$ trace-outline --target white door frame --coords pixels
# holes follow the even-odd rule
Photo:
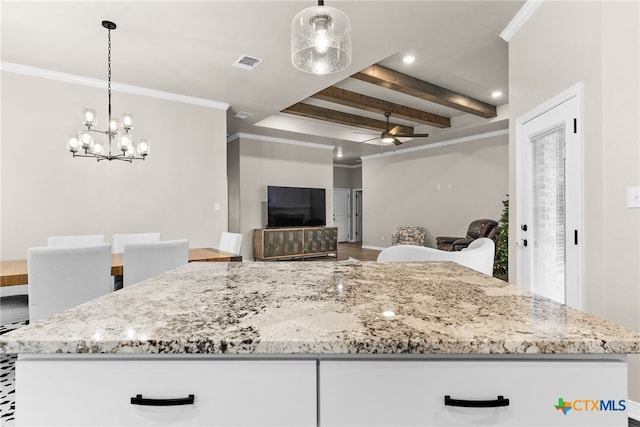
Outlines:
[[[524,223],[523,219],[525,215],[523,205],[520,201],[520,197],[525,194],[527,182],[525,174],[530,173],[526,170],[521,170],[525,154],[522,148],[529,143],[528,136],[524,130],[524,126],[532,120],[574,98],[577,100],[577,138],[578,142],[575,154],[578,158],[581,166],[579,173],[578,183],[573,183],[578,190],[576,194],[571,195],[573,203],[577,205],[577,215],[575,227],[578,231],[578,238],[576,268],[577,287],[574,292],[567,292],[566,297],[566,304],[575,308],[581,309],[583,305],[583,290],[584,282],[583,265],[585,234],[583,225],[584,207],[583,201],[584,183],[584,160],[583,156],[584,134],[584,114],[583,99],[584,84],[580,82],[520,117],[516,121],[515,137],[516,141],[516,189],[517,193],[516,220],[515,226],[516,234],[515,240],[516,244],[516,284],[521,287],[525,287],[524,272],[524,257],[522,243],[525,236],[519,225]],[[567,241],[573,241],[573,236],[566,236]]]

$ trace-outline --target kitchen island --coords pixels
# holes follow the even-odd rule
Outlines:
[[[627,354],[640,353],[640,335],[601,319],[567,307],[453,263],[279,262],[275,263],[242,263],[190,264],[74,308],[0,337],[0,352],[20,354],[16,367],[16,425],[291,425],[299,426],[398,425],[626,426]]]

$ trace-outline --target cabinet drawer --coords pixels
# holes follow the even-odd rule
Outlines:
[[[100,426],[189,425],[224,426],[316,426],[316,367],[313,361],[226,361],[90,360],[19,360],[16,365],[17,396],[16,419],[18,426],[71,426],[96,425]],[[175,399],[185,398],[194,394],[193,403],[177,406],[140,406],[131,403],[131,397]]]
[[[462,425],[511,426],[626,426],[626,363],[616,361],[334,361],[322,361],[320,369],[320,426],[447,426]],[[457,400],[474,401],[496,401],[499,395],[509,400],[509,405],[500,407],[470,407],[444,406],[445,395]],[[573,402],[575,407],[565,413],[557,408],[560,398],[564,403]]]

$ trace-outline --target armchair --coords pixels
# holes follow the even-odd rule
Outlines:
[[[392,235],[392,246],[399,245],[410,245],[425,246],[426,240],[426,228],[419,226],[399,226],[396,231]]]
[[[450,251],[459,251],[467,247],[470,243],[479,238],[484,237],[493,239],[496,233],[498,223],[496,221],[489,219],[479,219],[470,223],[465,237],[460,237],[440,236],[436,238],[437,248],[441,250]]]

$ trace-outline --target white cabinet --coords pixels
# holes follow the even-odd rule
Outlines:
[[[210,426],[396,426],[568,426],[627,426],[627,413],[624,409],[627,389],[626,362],[622,360],[488,359],[387,359],[381,360],[363,359],[333,360],[309,358],[296,360],[237,358],[213,359],[186,358],[164,359],[160,357],[130,358],[121,355],[110,359],[89,357],[21,357],[16,364],[17,389],[16,426],[87,426],[203,425]],[[168,402],[185,405],[151,406],[132,404],[139,394],[141,399],[182,399]],[[560,400],[573,406],[567,412],[557,409]],[[445,395],[455,403],[468,406],[445,405]],[[490,407],[466,407],[479,402]]]
[[[320,398],[320,425],[324,427],[335,426],[435,426],[473,425],[494,426],[627,426],[627,414],[624,408],[627,390],[626,381],[626,363],[619,361],[557,361],[553,360],[519,361],[484,361],[322,361],[319,380]],[[502,396],[510,402],[508,406],[486,407],[445,406],[445,395],[455,400],[492,403]],[[556,408],[560,399],[573,403],[573,408],[564,413]]]
[[[16,426],[88,426],[200,425],[213,426],[316,426],[316,361],[204,360],[72,360],[23,359],[16,363],[17,389]],[[132,404],[130,400],[138,395],[145,399],[184,399],[193,394],[193,403],[174,406],[149,406]]]

